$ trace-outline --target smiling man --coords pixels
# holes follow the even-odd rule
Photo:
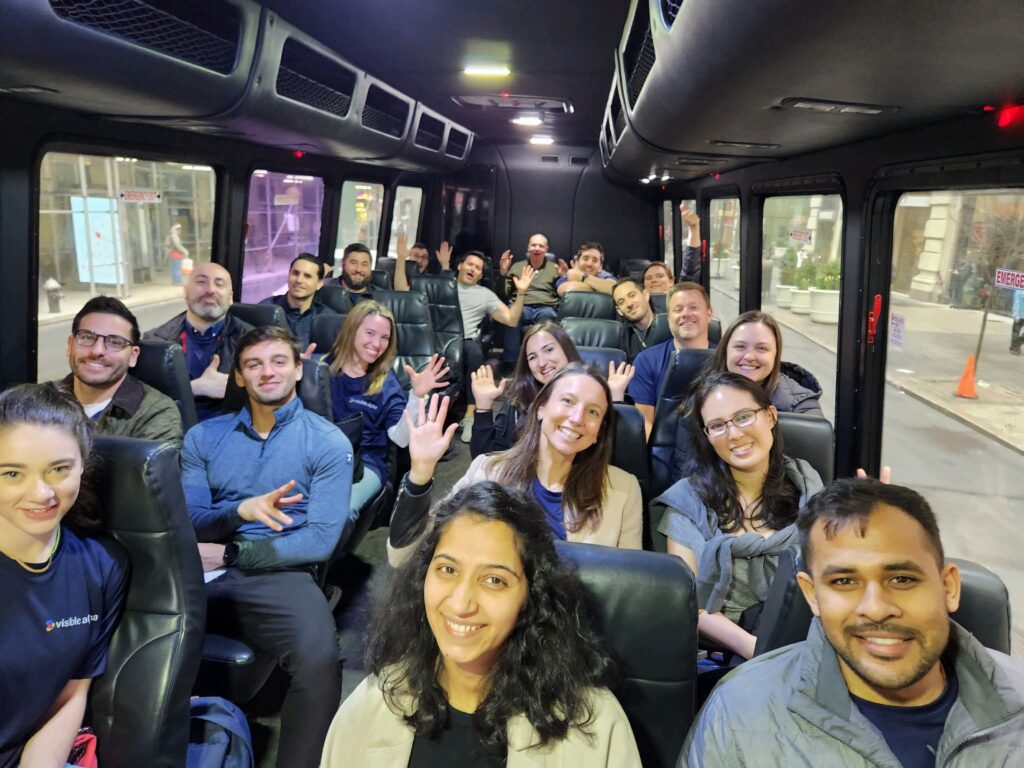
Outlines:
[[[623,345],[627,360],[631,362],[653,341],[652,332],[654,326],[655,314],[650,303],[650,293],[632,277],[623,277],[616,282],[612,290],[612,296],[616,312],[622,318],[623,324]]]
[[[135,366],[140,352],[138,323],[133,313],[119,300],[113,297],[98,296],[89,300],[75,316],[68,341],[67,354],[71,372],[58,386],[72,394],[96,425],[97,432],[102,434],[181,443],[182,425],[179,409],[171,399],[132,376],[128,371]]]
[[[798,574],[799,584],[815,616],[807,640],[748,662],[719,685],[702,710],[679,760],[679,766],[774,766],[799,764],[917,768],[1020,765],[1024,755],[1024,664],[986,648],[949,618],[960,602],[960,576],[956,565],[945,561],[936,520],[927,502],[913,490],[872,480],[841,479],[811,499],[797,520],[804,570]]]
[[[299,340],[301,347],[305,350],[309,344],[314,318],[320,314],[330,310],[317,299],[317,292],[324,284],[324,265],[314,254],[302,253],[291,262],[289,269],[287,290],[284,294],[271,296],[262,300],[260,304],[272,304],[282,307],[289,329]]]
[[[600,243],[594,242],[585,242],[580,245],[576,256],[567,272],[556,281],[556,289],[559,297],[571,291],[589,291],[610,294],[615,283],[615,275],[603,269],[604,257],[604,250]]]

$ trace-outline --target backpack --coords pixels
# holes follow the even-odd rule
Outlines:
[[[221,697],[196,697],[191,700],[190,730],[186,768],[254,768],[254,757],[250,729],[244,714],[236,705]]]

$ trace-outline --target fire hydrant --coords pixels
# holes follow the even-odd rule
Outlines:
[[[47,296],[49,313],[61,313],[60,301],[64,296],[61,289],[61,284],[55,278],[51,277],[45,281],[44,286]]]

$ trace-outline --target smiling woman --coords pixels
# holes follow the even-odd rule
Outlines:
[[[462,489],[437,508],[435,525],[401,568],[392,572],[377,604],[366,654],[370,675],[344,703],[333,721],[324,750],[322,768],[367,765],[371,747],[376,764],[395,766],[473,765],[478,766],[640,766],[639,754],[628,722],[616,698],[605,688],[612,667],[591,627],[583,622],[582,588],[576,576],[559,560],[543,512],[530,498],[489,481]]]

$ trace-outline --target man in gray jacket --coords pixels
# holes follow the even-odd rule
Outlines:
[[[774,766],[791,765],[971,768],[1024,765],[1024,663],[984,647],[948,617],[960,604],[960,576],[955,564],[945,562],[936,521],[925,499],[910,489],[871,480],[841,479],[811,499],[798,520],[804,569],[797,578],[815,617],[806,641],[772,652],[743,665],[718,686],[700,713],[679,759],[678,766]]]

